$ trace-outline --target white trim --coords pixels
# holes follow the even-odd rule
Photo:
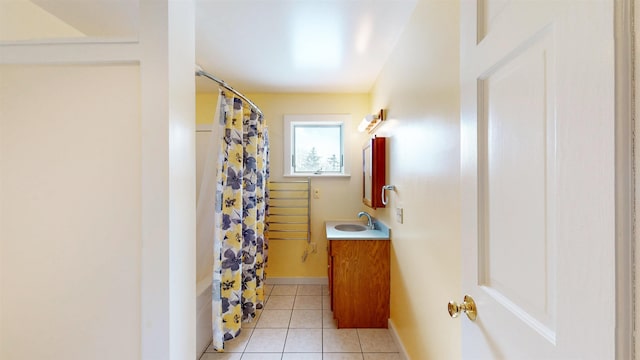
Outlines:
[[[634,336],[633,331],[636,312],[634,305],[634,242],[633,238],[634,226],[634,207],[633,200],[634,196],[633,151],[634,142],[633,135],[633,84],[632,80],[634,68],[633,60],[633,12],[631,0],[622,0],[614,2],[615,24],[615,80],[616,84],[615,95],[615,130],[616,134],[615,145],[616,164],[615,169],[616,213],[616,328],[616,359],[634,359]]]
[[[0,41],[0,46],[25,46],[41,45],[64,44],[98,44],[121,43],[137,43],[139,42],[137,37],[111,37],[107,38],[95,37],[70,37],[66,38],[57,38],[39,39],[17,40],[10,40]]]
[[[209,132],[213,131],[213,124],[196,124],[196,132]]]
[[[328,285],[328,277],[268,277],[265,282],[266,284],[271,285],[287,284],[294,285]]]
[[[8,43],[0,44],[0,65],[21,64],[80,64],[89,63],[93,64],[116,63],[139,63],[141,58],[140,49],[140,44],[137,42],[120,42],[58,43],[53,42],[43,44],[21,43]]]
[[[632,100],[632,104],[634,120],[632,127],[633,134],[640,134],[640,56],[639,52],[640,48],[640,17],[634,15],[636,12],[640,12],[640,0],[635,0],[632,4],[632,22],[633,26],[632,31],[636,34],[632,38],[634,42],[632,45],[632,58],[633,70],[632,75],[634,80],[633,84],[633,88],[635,96]],[[635,330],[632,336],[635,359],[640,353],[640,341],[635,340],[635,334],[638,332],[637,327],[640,322],[640,300],[638,297],[640,286],[639,287],[640,276],[639,272],[640,268],[637,264],[640,259],[640,231],[636,230],[632,235],[632,241],[634,260],[633,264],[631,265],[632,269],[634,295],[633,299],[634,303],[634,312],[633,317]],[[632,186],[635,192],[632,198],[635,202],[634,206],[637,207],[640,202],[640,165],[640,148],[637,143],[634,147],[633,159]],[[634,209],[633,225],[635,229],[640,229],[640,221]]]
[[[351,146],[347,145],[347,125],[351,123],[352,114],[285,114],[283,118],[284,137],[283,156],[283,177],[350,177],[350,162],[349,164]],[[292,173],[292,136],[291,131],[293,123],[313,123],[323,125],[340,125],[342,134],[342,173],[330,172],[326,174],[304,173]]]
[[[388,325],[389,331],[399,351],[400,356],[402,360],[410,360],[406,349],[403,344],[394,324],[392,320],[388,318]]]
[[[195,229],[195,76],[194,72],[195,48],[195,4],[193,0],[176,1],[166,0],[140,0],[139,53],[140,58],[142,150],[142,179],[141,320],[141,360],[174,360],[193,359],[196,355],[196,322]]]
[[[308,174],[303,175],[295,174],[296,175],[290,174],[286,174],[282,176],[285,178],[303,178],[314,177],[335,178],[349,178],[351,177],[350,173],[340,174],[331,173],[327,173],[317,174],[310,173]]]

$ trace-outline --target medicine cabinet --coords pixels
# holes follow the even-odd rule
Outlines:
[[[386,162],[386,137],[373,137],[367,142],[363,148],[363,204],[374,209],[385,206],[382,202],[382,188],[385,184]]]

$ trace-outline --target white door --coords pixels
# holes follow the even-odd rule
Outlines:
[[[476,301],[478,317],[473,321],[461,316],[464,359],[615,359],[615,309],[614,96],[614,0],[461,0],[461,138],[463,291]]]

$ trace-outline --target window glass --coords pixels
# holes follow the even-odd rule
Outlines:
[[[285,115],[285,141],[284,176],[296,176],[348,175],[347,166],[345,159],[344,124],[350,119],[350,115]]]
[[[293,125],[293,139],[294,147],[293,152],[294,156],[293,169],[293,173],[305,172],[324,173],[322,172],[342,173],[342,125],[330,125],[316,124],[310,125],[297,123]]]

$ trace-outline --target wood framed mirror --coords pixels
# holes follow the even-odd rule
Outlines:
[[[363,148],[363,152],[362,156],[363,162],[363,203],[367,206],[373,208],[385,207],[381,199],[382,188],[385,184],[386,164],[386,137],[373,137],[367,142]]]

